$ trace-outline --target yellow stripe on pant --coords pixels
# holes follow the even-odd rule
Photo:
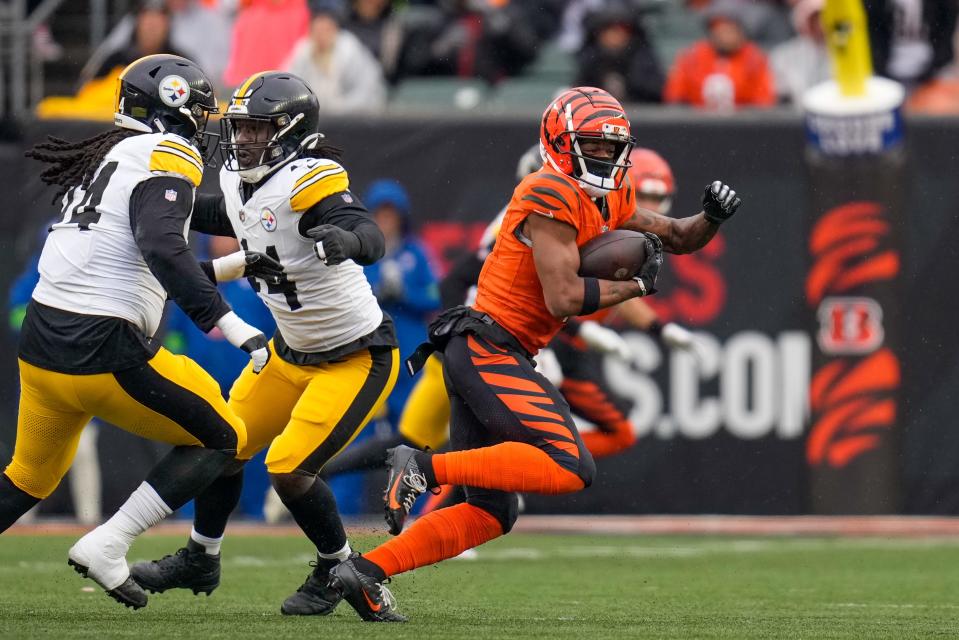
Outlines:
[[[328,461],[351,442],[385,401],[395,384],[399,368],[399,349],[362,349],[336,361],[314,366],[294,365],[283,360],[274,353],[267,365],[259,374],[253,374],[251,365],[245,369],[234,384],[230,394],[229,406],[247,425],[248,443],[237,457],[247,460],[269,444],[266,462],[269,472],[276,474],[298,472],[314,474]]]
[[[21,392],[14,457],[4,473],[17,487],[34,497],[44,499],[52,493],[68,470],[75,454],[81,432],[93,415],[138,436],[175,445],[207,446],[225,450],[236,450],[245,446],[245,430],[242,422],[228,407],[221,395],[219,386],[207,372],[189,358],[161,349],[148,363],[122,372],[82,375],[53,372],[19,360]]]
[[[421,448],[428,447],[433,450],[439,450],[449,439],[450,404],[444,379],[442,360],[435,353],[427,361],[420,379],[413,388],[400,416],[398,430],[403,437]]]

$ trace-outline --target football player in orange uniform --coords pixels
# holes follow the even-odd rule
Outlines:
[[[585,446],[596,459],[625,451],[636,443],[634,427],[628,417],[629,404],[610,389],[603,368],[603,352],[628,361],[632,356],[629,346],[616,332],[600,325],[611,315],[616,315],[627,324],[657,337],[669,348],[698,352],[698,345],[692,333],[673,321],[662,325],[656,312],[642,298],[633,298],[617,306],[600,310],[588,318],[570,319],[549,345],[561,366],[563,378],[558,388],[574,414],[593,423],[596,428],[581,434]],[[630,153],[630,167],[627,173],[633,187],[637,207],[666,216],[669,212],[675,189],[675,181],[670,167],[660,155],[651,149],[637,148]]]
[[[548,344],[568,317],[589,314],[624,301],[653,293],[664,250],[686,253],[704,246],[741,203],[735,192],[717,180],[706,189],[703,213],[676,220],[637,208],[627,172],[633,139],[627,117],[618,101],[601,88],[581,87],[565,91],[546,108],[541,125],[541,143],[546,165],[522,181],[514,192],[493,250],[481,273],[475,305],[447,310],[429,328],[430,345],[408,361],[414,370],[431,348],[444,352],[444,372],[451,403],[451,438],[454,452],[433,454],[402,446],[390,451],[386,511],[391,533],[399,535],[362,556],[354,555],[331,570],[330,587],[339,591],[365,621],[403,621],[382,581],[391,576],[448,558],[509,532],[517,516],[516,492],[556,494],[580,491],[592,482],[595,466],[577,431],[568,406],[554,386],[534,370],[532,355]],[[579,247],[606,230],[617,228],[647,232],[647,259],[633,280],[613,281],[579,277]],[[401,530],[417,497],[443,484],[467,486],[467,502],[423,515],[406,532]]]
[[[595,459],[613,455],[628,449],[636,443],[635,429],[628,417],[629,403],[611,390],[603,368],[603,354],[629,361],[634,356],[629,345],[615,330],[601,325],[608,316],[614,315],[629,325],[660,339],[666,347],[698,353],[699,345],[691,332],[674,322],[661,323],[656,312],[642,298],[634,298],[619,305],[599,311],[588,318],[570,319],[548,346],[556,358],[558,376],[546,375],[557,386],[575,416],[583,418],[595,425],[595,430],[581,432],[583,443]],[[339,455],[324,467],[324,474],[335,475],[351,471],[375,469],[384,466],[388,449],[403,445],[424,449],[440,450],[449,440],[449,403],[440,360],[435,357],[428,361],[401,415],[398,430],[395,434],[373,437]],[[667,162],[652,149],[636,148],[631,153],[628,173],[637,206],[664,215],[668,215],[675,192],[675,179]],[[484,232],[479,249],[460,257],[440,284],[440,292],[443,308],[471,303],[475,297],[477,281],[486,257],[490,254],[506,211],[505,207]],[[517,167],[518,182],[544,165],[538,143],[522,155]],[[423,512],[464,500],[466,496],[458,489],[452,492],[446,491],[430,499]],[[536,362],[542,366],[542,350]]]

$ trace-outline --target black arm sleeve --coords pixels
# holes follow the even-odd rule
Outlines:
[[[205,261],[201,261],[199,265],[206,277],[210,280],[212,284],[216,285],[217,284],[215,272],[212,262],[212,260],[207,260]]]
[[[368,211],[356,197],[346,192],[341,192],[327,197],[315,204],[302,215],[298,225],[299,234],[308,238],[307,231],[319,225],[330,224],[354,233],[360,240],[360,252],[350,258],[360,265],[370,265],[382,258],[385,252],[385,240],[379,228],[370,217]]]
[[[475,253],[472,252],[461,257],[455,262],[446,276],[439,284],[439,291],[442,308],[446,309],[465,304],[470,288],[476,285],[484,263]]]
[[[216,195],[197,193],[193,207],[193,215],[191,219],[191,230],[210,235],[236,237],[233,227],[226,213],[224,197],[221,193]]]
[[[130,222],[135,240],[150,270],[170,296],[201,330],[207,332],[213,328],[217,320],[231,310],[202,269],[189,248],[184,234],[193,199],[192,187],[183,179],[171,177],[153,177],[137,185],[130,198]],[[171,201],[168,196],[171,190],[178,196]]]

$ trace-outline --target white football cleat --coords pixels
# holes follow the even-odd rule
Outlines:
[[[147,604],[147,594],[132,580],[126,560],[127,545],[99,527],[78,540],[68,552],[68,564],[82,576],[92,579],[104,589],[109,596],[128,607],[139,609]]]

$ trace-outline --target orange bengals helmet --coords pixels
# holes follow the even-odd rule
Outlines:
[[[661,204],[656,211],[664,215],[668,213],[675,190],[675,180],[669,164],[657,153],[651,149],[637,148],[630,153],[630,166],[628,173],[634,188],[637,200],[659,200]]]
[[[577,87],[564,92],[547,107],[542,119],[540,142],[544,160],[556,170],[577,179],[586,192],[593,197],[601,197],[612,191],[620,188],[629,165],[629,154],[636,140],[630,135],[630,124],[620,103],[606,91],[592,87]],[[615,143],[615,150],[612,158],[608,160],[585,155],[580,148],[583,140],[604,140]]]

